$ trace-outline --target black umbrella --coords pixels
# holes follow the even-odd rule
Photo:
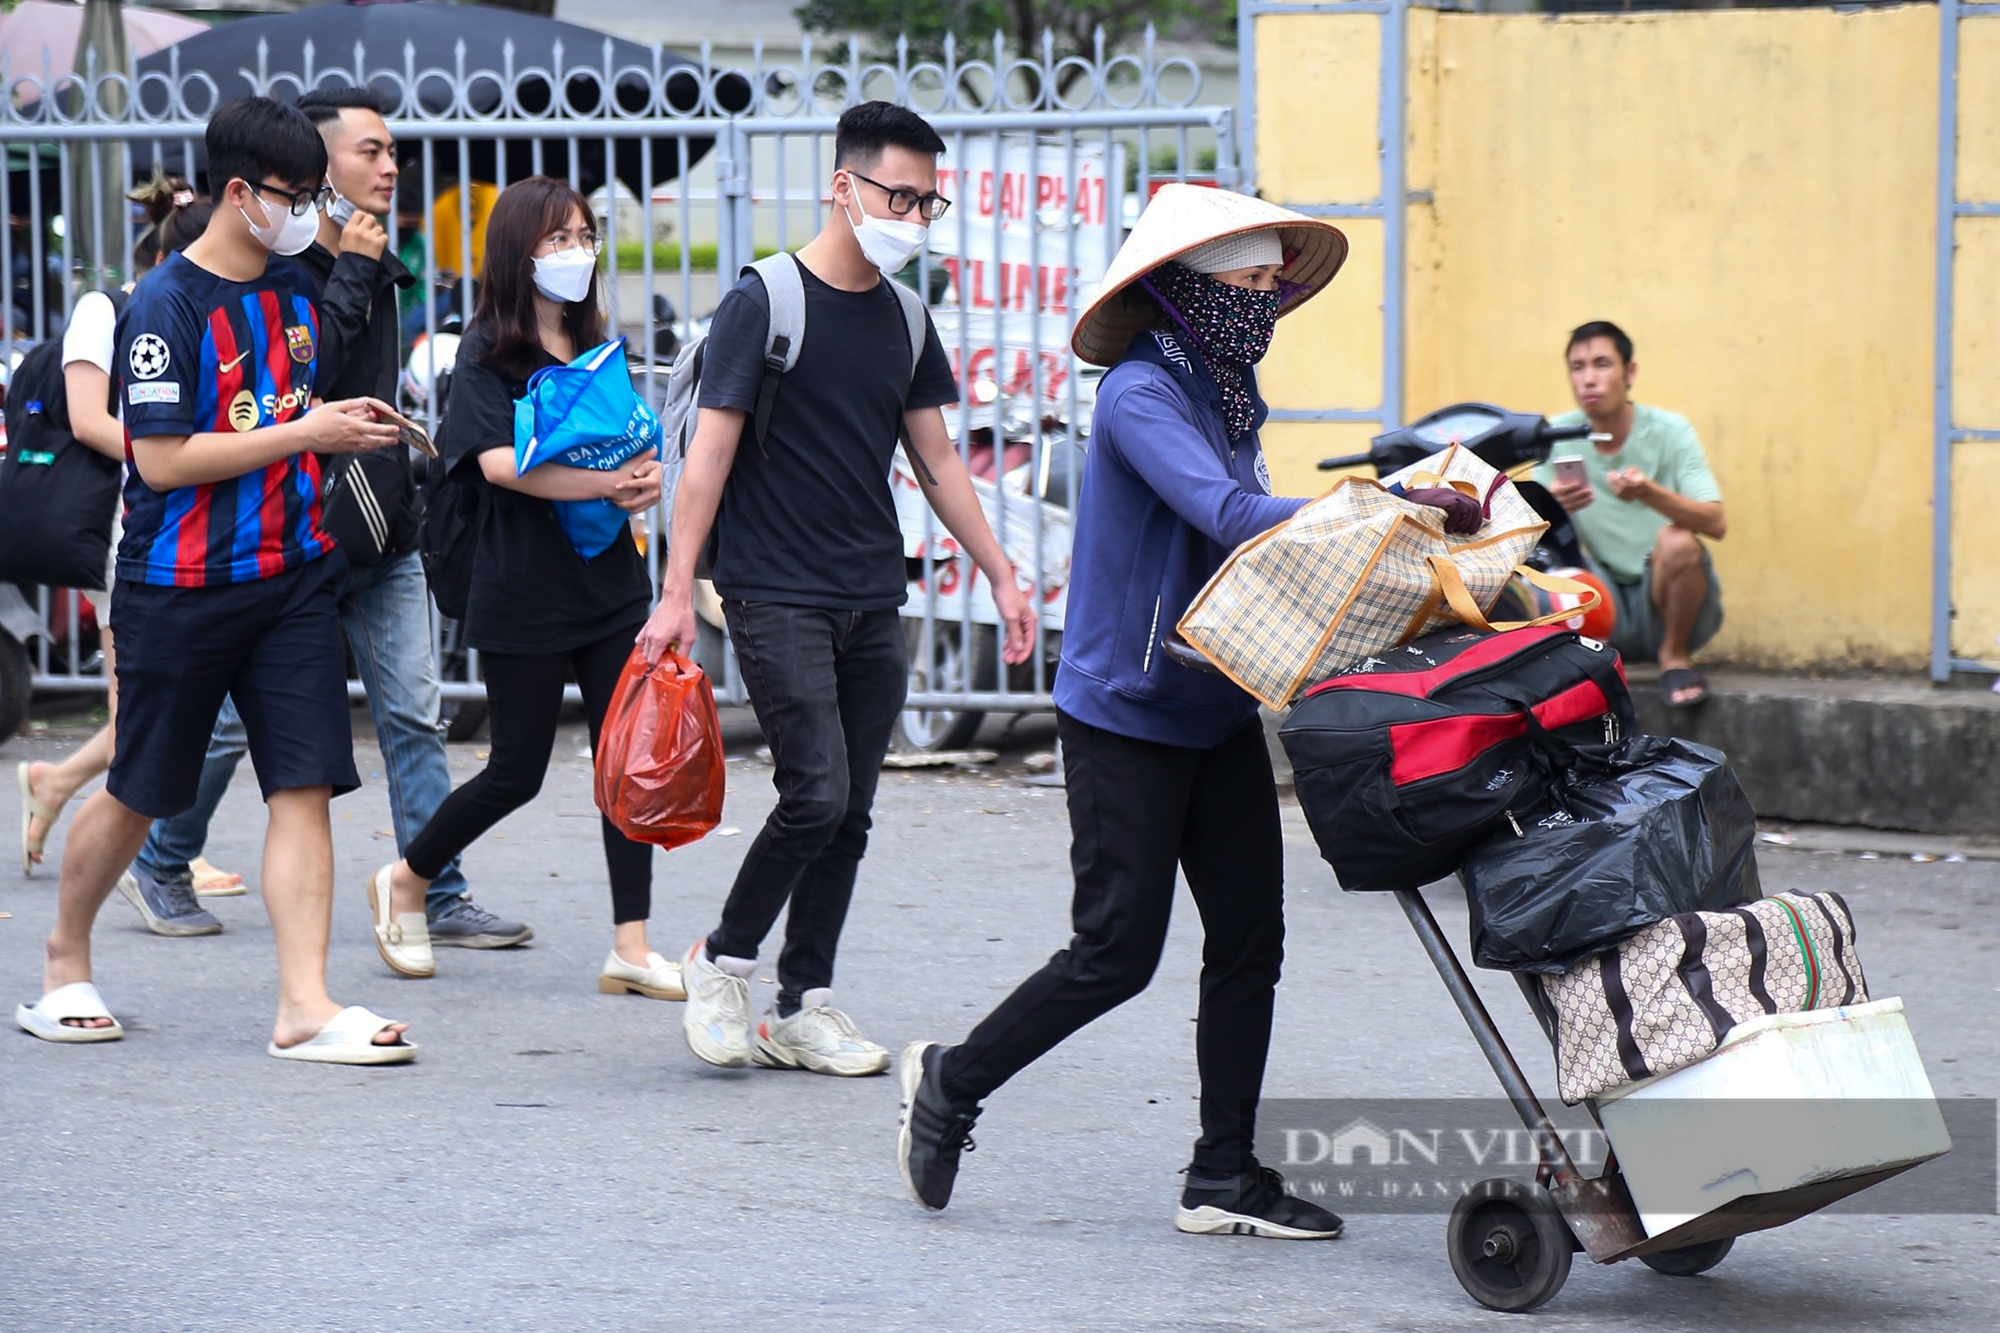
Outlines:
[[[214,81],[219,101],[251,94],[259,71],[280,99],[295,100],[307,78],[306,45],[311,43],[310,87],[354,84],[357,42],[363,47],[362,75],[389,103],[392,115],[436,116],[451,112],[459,95],[475,116],[546,115],[562,97],[576,117],[598,116],[608,95],[620,115],[740,113],[751,102],[749,80],[733,73],[716,80],[712,105],[703,107],[703,79],[697,63],[575,25],[513,10],[424,2],[351,2],[229,22],[140,59],[140,105],[149,117],[167,114],[167,89],[150,74],[186,76],[197,70]],[[619,128],[616,120],[567,120],[543,139],[470,139],[471,178],[495,181],[502,153],[508,180],[533,174],[538,141],[543,173],[564,177],[570,173],[570,135],[576,135],[577,181],[586,193],[606,183],[605,130]],[[650,171],[645,170],[640,138],[614,140],[611,169],[638,196],[682,169],[678,139],[653,137]],[[433,151],[439,183],[459,176],[458,144],[447,140]],[[207,91],[199,79],[183,94],[193,115],[204,114]],[[689,166],[712,148],[712,137],[688,139]],[[179,142],[161,144],[165,168],[181,171]],[[149,175],[151,153],[135,146],[135,171]],[[420,144],[408,143],[402,155],[406,165],[422,161]],[[464,72],[492,71],[496,77],[458,78],[462,42]],[[511,41],[512,90],[502,86]],[[196,167],[202,167],[202,150],[196,141]]]

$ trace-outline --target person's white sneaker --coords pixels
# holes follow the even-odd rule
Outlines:
[[[747,977],[735,975],[707,959],[705,941],[697,941],[681,964],[681,979],[688,999],[683,1014],[683,1033],[692,1052],[707,1063],[728,1068],[740,1068],[750,1064],[750,989]]]
[[[773,1009],[756,1026],[751,1057],[759,1065],[771,1068],[799,1069],[842,1077],[868,1076],[887,1071],[891,1054],[882,1046],[864,1038],[848,1015],[818,998],[823,992],[806,994],[807,1004],[789,1018],[779,1018]]]

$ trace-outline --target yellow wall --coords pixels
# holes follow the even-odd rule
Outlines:
[[[1553,412],[1571,406],[1560,358],[1565,331],[1591,317],[1616,319],[1638,342],[1637,398],[1682,412],[1696,423],[1725,494],[1732,531],[1714,550],[1729,615],[1713,656],[1763,664],[1918,666],[1928,655],[1936,8],[1871,11],[1734,11],[1559,19],[1417,11],[1409,18],[1408,187],[1430,196],[1409,209],[1406,409],[1411,416],[1462,398]],[[1258,187],[1277,203],[1353,202],[1373,195],[1375,48],[1353,16],[1259,18]],[[1379,392],[1380,227],[1353,225],[1350,265],[1324,306],[1286,321],[1265,379],[1275,406],[1370,404]],[[1961,223],[1961,422],[2000,426],[2000,390],[1989,370],[2000,327],[1989,295],[2000,281],[2000,222]],[[1959,506],[1960,653],[2000,656],[2000,531],[1981,492]],[[1966,197],[2000,197],[2000,80],[1980,73],[1966,82]],[[1308,460],[1354,447],[1355,427],[1292,426],[1273,434],[1274,478],[1300,492],[1320,486]],[[2000,65],[2000,23],[1968,25],[1967,71]],[[2000,465],[2000,445],[1960,446],[1961,482]],[[1337,72],[1339,116],[1324,116],[1329,81],[1297,77],[1323,63]]]
[[[1293,133],[1260,134],[1257,152],[1261,192],[1269,199],[1320,203],[1366,201],[1379,193],[1379,144],[1375,128],[1381,24],[1373,15],[1268,15],[1258,18],[1257,105],[1288,107],[1304,118]],[[1379,401],[1382,376],[1380,309],[1383,298],[1382,227],[1377,221],[1342,222],[1351,250],[1340,278],[1327,292],[1289,317],[1260,370],[1260,386],[1274,407],[1366,407]],[[1303,495],[1324,490],[1331,480],[1313,466],[1324,456],[1366,450],[1371,427],[1278,423],[1263,432],[1275,488]]]

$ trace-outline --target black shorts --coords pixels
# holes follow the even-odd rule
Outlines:
[[[233,697],[246,729],[250,753],[264,796],[283,790],[327,786],[337,795],[357,789],[346,678],[346,650],[336,603],[347,572],[346,557],[338,551],[271,578],[229,585],[177,587],[121,582],[118,590],[116,746],[106,788],[129,809],[154,818],[170,817],[192,807],[208,743],[224,698]]]

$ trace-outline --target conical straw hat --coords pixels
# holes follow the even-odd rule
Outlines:
[[[1074,352],[1084,361],[1110,367],[1124,355],[1133,337],[1157,318],[1157,307],[1142,292],[1126,293],[1137,279],[1164,263],[1198,247],[1231,235],[1276,228],[1287,260],[1280,279],[1297,287],[1283,302],[1279,315],[1288,314],[1326,286],[1340,269],[1348,251],[1347,239],[1337,227],[1247,195],[1203,186],[1169,182],[1158,191],[1115,256],[1093,298],[1080,316],[1071,339]]]

